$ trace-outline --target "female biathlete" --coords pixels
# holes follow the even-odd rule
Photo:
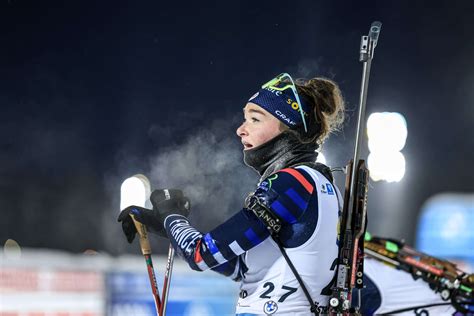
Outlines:
[[[129,213],[151,230],[166,235],[179,255],[196,271],[211,269],[240,282],[240,293],[236,309],[236,315],[305,315],[324,314],[328,303],[327,291],[334,275],[334,264],[338,254],[337,239],[337,229],[341,196],[332,182],[332,175],[327,167],[316,162],[318,148],[330,134],[341,126],[344,116],[344,103],[338,86],[328,79],[318,78],[294,81],[286,72],[271,80],[249,99],[244,108],[244,121],[236,131],[244,147],[243,152],[245,164],[258,172],[261,177],[256,189],[246,200],[245,207],[221,225],[205,234],[197,230],[188,222],[189,202],[180,190],[174,189],[155,190],[150,197],[154,210],[130,206],[120,214],[119,220],[129,241],[133,241],[136,231]],[[282,246],[287,256],[286,260],[278,244]],[[293,265],[294,272],[288,261]]]

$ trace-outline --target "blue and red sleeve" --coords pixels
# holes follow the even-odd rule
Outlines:
[[[231,261],[242,254],[246,251],[256,246],[268,237],[269,233],[255,215],[246,209],[243,209],[228,220],[210,232],[205,234],[200,232],[191,226],[187,218],[180,215],[169,215],[165,221],[165,228],[172,244],[180,256],[184,258],[193,270],[202,271],[211,268],[217,267]],[[225,274],[229,274],[230,266],[221,266],[219,272]],[[234,265],[237,265],[237,261],[233,261]]]
[[[303,216],[307,209],[315,190],[314,184],[312,178],[303,170],[291,168],[283,169],[261,182],[254,195],[258,196],[260,201],[264,201],[266,207],[285,224],[290,225],[295,223]]]
[[[192,269],[199,271],[210,269],[236,279],[241,278],[246,269],[245,264],[239,256],[256,246],[270,236],[268,230],[252,211],[244,208],[225,222],[208,233],[204,234],[192,227],[186,217],[179,215],[169,215],[165,220],[165,228],[172,244],[179,255],[185,259]],[[254,194],[265,195],[269,207],[282,221],[284,225],[290,225],[296,223],[306,211],[314,186],[304,171],[293,169],[284,169],[268,178],[260,184]]]

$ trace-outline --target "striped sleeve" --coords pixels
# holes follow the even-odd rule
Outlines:
[[[178,253],[189,265],[192,269],[200,271],[210,269],[235,279],[241,278],[245,274],[245,269],[242,265],[242,261],[236,259],[247,251],[258,245],[270,236],[266,227],[251,210],[244,208],[225,222],[209,232],[204,234],[195,229],[184,216],[174,214],[168,216],[165,220],[165,228],[172,244]],[[263,199],[269,209],[287,225],[294,224],[304,215],[313,192],[315,190],[312,178],[304,170],[284,169],[264,180],[253,194]]]
[[[242,210],[213,230],[208,233],[204,234],[192,227],[186,217],[179,215],[169,215],[165,221],[165,228],[172,244],[176,251],[188,264],[194,270],[201,271],[213,268],[215,271],[235,279],[241,278],[245,272],[246,269],[241,260],[237,261],[233,260],[252,248],[258,245],[269,236],[267,229],[252,212],[246,209]]]
[[[243,255],[241,255],[225,263],[212,268],[212,270],[225,276],[230,278],[234,281],[240,281],[243,277],[248,268],[247,268],[243,259]]]
[[[306,211],[313,193],[315,189],[313,180],[310,175],[303,170],[299,169],[287,168],[280,171],[261,182],[254,195],[258,197],[261,202],[276,216],[281,219],[283,223],[290,224],[296,223]]]

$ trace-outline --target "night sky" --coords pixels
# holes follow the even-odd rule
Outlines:
[[[234,131],[242,120],[242,107],[259,86],[281,72],[288,72],[295,77],[327,76],[339,83],[347,103],[347,118],[343,132],[331,136],[322,149],[332,167],[344,165],[352,156],[362,67],[358,61],[360,37],[367,34],[372,21],[379,20],[383,23],[370,78],[367,112],[392,111],[403,113],[407,121],[409,135],[403,152],[407,162],[406,176],[398,183],[372,182],[369,194],[369,229],[376,234],[414,241],[417,217],[423,204],[429,197],[441,192],[473,192],[474,132],[474,5],[473,1],[416,2],[402,1],[257,1],[183,2],[137,1],[42,1],[0,0],[0,132],[0,242],[14,238],[21,246],[60,249],[76,252],[92,249],[113,254],[138,251],[136,246],[127,244],[116,220],[119,209],[119,189],[124,179],[137,173],[147,174],[155,188],[177,186],[186,190],[194,205],[190,220],[203,230],[209,230],[240,209],[245,195],[253,189],[258,177],[242,163],[241,144]],[[164,251],[166,242],[157,238],[153,242]]]

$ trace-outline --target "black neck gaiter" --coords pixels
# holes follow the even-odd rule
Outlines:
[[[258,172],[262,180],[266,178],[270,175],[284,168],[303,163],[315,163],[318,154],[315,150],[319,147],[316,143],[305,144],[300,142],[294,133],[287,132],[283,132],[269,141],[257,147],[248,150],[244,150],[244,161],[247,166],[251,167]]]

